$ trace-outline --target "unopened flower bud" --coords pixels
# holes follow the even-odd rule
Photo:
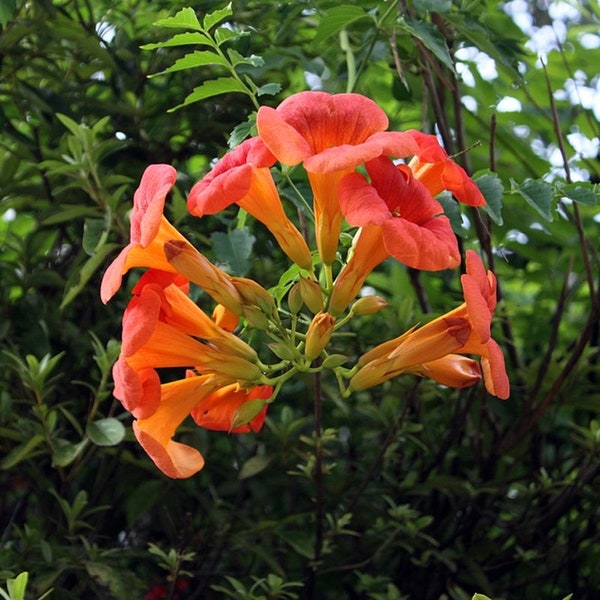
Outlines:
[[[335,318],[327,312],[318,312],[315,316],[310,324],[306,334],[305,347],[305,356],[310,360],[317,358],[329,343],[332,335],[335,323]]]
[[[389,304],[382,298],[375,295],[367,296],[361,298],[354,303],[352,307],[352,312],[358,316],[375,314],[384,308]]]
[[[323,294],[320,285],[315,281],[304,278],[299,279],[300,293],[303,301],[310,311],[316,314],[322,311],[324,305],[323,300]]]
[[[245,305],[243,309],[243,314],[247,321],[249,325],[255,329],[263,330],[267,330],[269,326],[269,321],[266,315],[258,308],[253,306],[249,306]]]
[[[250,279],[245,278],[233,277],[231,281],[241,296],[244,304],[258,308],[267,315],[272,315],[276,309],[274,301],[270,294],[258,283]]]
[[[292,314],[297,314],[301,309],[303,305],[303,301],[301,293],[300,283],[296,282],[291,288],[288,293],[288,305],[289,309]]]

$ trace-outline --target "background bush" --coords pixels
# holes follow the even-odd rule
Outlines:
[[[146,165],[160,161],[175,165],[180,175],[167,214],[208,257],[269,287],[288,266],[259,223],[237,221],[235,211],[200,220],[185,216],[185,193],[227,148],[231,132],[256,109],[248,95],[224,93],[172,111],[199,85],[227,74],[209,66],[160,74],[192,48],[139,48],[168,38],[174,32],[153,25],[189,4],[177,1],[6,0],[0,12],[0,580],[29,572],[28,594],[58,598],[470,598],[476,591],[498,598],[592,598],[599,588],[599,510],[598,223],[597,217],[599,77],[592,67],[600,60],[598,3],[536,5],[492,0],[384,2],[234,2],[229,45],[246,57],[261,56],[241,68],[259,86],[278,83],[281,91],[258,99],[273,106],[290,94],[316,85],[329,92],[355,91],[373,98],[389,114],[392,129],[418,128],[439,133],[451,154],[475,175],[489,202],[487,210],[453,216],[462,247],[477,248],[499,277],[501,296],[495,335],[502,343],[512,384],[512,397],[505,402],[489,397],[481,386],[462,391],[442,389],[432,382],[403,377],[343,401],[334,382],[321,381],[324,398],[323,435],[314,434],[312,381],[309,376],[286,386],[259,435],[230,436],[188,428],[184,435],[208,457],[206,469],[189,481],[171,481],[162,476],[133,440],[127,415],[112,397],[110,368],[118,353],[121,314],[129,298],[125,289],[106,307],[97,297],[101,272],[127,239],[132,194]],[[415,323],[441,313],[461,299],[457,274],[420,273],[386,262],[367,282],[391,303],[384,312],[356,323],[340,344],[340,352],[356,354]],[[541,63],[506,10],[531,19],[533,39],[558,39]],[[243,261],[235,261],[219,247],[217,234],[252,242]],[[206,0],[193,6],[200,17],[218,7]],[[323,474],[314,469],[317,447],[325,453]],[[495,62],[496,77],[485,70],[485,55]],[[505,113],[507,95],[520,103]]]

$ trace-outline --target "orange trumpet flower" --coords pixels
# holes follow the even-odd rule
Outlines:
[[[350,381],[349,390],[359,391],[378,384],[402,373],[411,373],[426,376],[452,387],[463,387],[476,382],[480,377],[474,364],[460,355],[471,354],[480,356],[484,382],[488,392],[502,399],[509,398],[510,388],[502,352],[490,333],[491,320],[496,304],[496,278],[490,271],[486,271],[478,255],[470,249],[466,256],[466,273],[460,277],[465,301],[462,305],[418,329],[411,330],[397,338],[383,343],[361,356],[357,364],[360,368]]]
[[[234,202],[265,225],[274,236],[282,249],[294,262],[304,269],[312,270],[312,258],[307,245],[301,234],[286,215],[269,169],[276,160],[260,138],[252,138],[245,141],[222,158],[205,177],[193,186],[188,197],[188,211],[196,217],[219,212]]]
[[[444,190],[449,190],[461,202],[471,206],[482,206],[487,203],[481,192],[475,183],[460,166],[451,159],[439,143],[436,136],[413,130],[405,132],[412,136],[416,143],[418,148],[410,162],[409,166],[414,176],[430,191],[431,195],[435,196]]]
[[[250,430],[257,431],[261,428],[265,417],[266,407],[247,425],[232,429],[232,424],[236,413],[245,403],[257,398],[268,398],[273,391],[269,386],[261,386],[246,390],[234,385],[222,388],[211,375],[191,375],[184,379],[164,384],[160,388],[160,399],[155,411],[150,415],[134,421],[133,428],[138,441],[160,470],[168,476],[174,478],[188,478],[204,467],[204,458],[198,450],[187,445],[177,442],[172,439],[177,429],[187,416],[191,414],[198,424],[208,429],[227,431],[234,433],[243,433]]]
[[[261,107],[258,112],[257,123],[259,135],[269,149],[282,164],[293,165],[303,162],[313,191],[317,247],[324,264],[333,264],[336,255],[342,221],[338,198],[338,189],[341,179],[357,166],[382,154],[403,157],[416,153],[417,146],[412,136],[405,133],[384,131],[388,125],[387,117],[380,107],[371,100],[358,94],[341,94],[333,95],[323,92],[301,92],[286,99],[277,108]]]
[[[342,312],[357,294],[371,271],[381,262],[390,256],[411,267],[423,270],[438,270],[457,267],[460,263],[460,256],[456,239],[448,219],[443,213],[443,208],[432,196],[425,186],[412,176],[410,169],[404,165],[396,165],[387,157],[379,157],[365,164],[371,182],[359,173],[348,174],[342,180],[339,187],[339,198],[341,211],[350,225],[361,227],[354,242],[350,259],[336,280],[332,293],[329,309],[334,315]]]

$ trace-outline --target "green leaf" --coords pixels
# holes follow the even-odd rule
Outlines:
[[[232,16],[233,12],[231,7],[231,3],[228,3],[224,8],[216,10],[204,16],[203,21],[203,25],[204,29],[208,31],[215,25],[221,22],[228,17]]]
[[[154,23],[154,26],[159,27],[179,28],[186,29],[193,29],[199,31],[204,31],[196,16],[195,12],[191,7],[186,7],[181,10],[172,17],[162,19]]]
[[[17,5],[16,0],[2,0],[0,3],[0,26],[5,26],[9,21],[12,17],[16,10]]]
[[[103,246],[108,236],[110,224],[108,223],[106,218],[86,218],[84,224],[82,247],[87,254],[91,256],[99,249]]]
[[[62,309],[70,303],[75,298],[104,261],[107,256],[115,249],[119,247],[117,244],[106,244],[97,250],[95,254],[88,259],[80,269],[74,270],[65,288],[65,292],[59,308]]]
[[[448,217],[454,233],[462,237],[466,235],[466,230],[463,224],[462,214],[460,210],[459,203],[448,193],[441,193],[437,198],[444,210],[444,214]]]
[[[544,218],[549,221],[553,221],[553,216],[551,212],[553,201],[553,193],[552,188],[548,183],[538,180],[527,180],[520,187],[515,181],[511,179],[512,192],[520,195]]]
[[[102,562],[85,562],[85,567],[88,574],[92,579],[110,590],[110,597],[117,598],[124,598],[131,597],[131,590],[134,586],[134,581],[133,576],[129,573],[124,573],[122,569],[116,569]]]
[[[580,204],[591,206],[596,205],[598,201],[599,190],[598,185],[575,183],[559,187],[560,194]]]
[[[125,438],[125,428],[121,422],[115,418],[110,417],[87,423],[86,433],[92,442],[98,446],[114,446],[120,443]]]
[[[353,5],[343,5],[329,9],[321,19],[314,39],[316,43],[322,42],[335,35],[352,23],[358,20],[369,16],[362,7]]]
[[[28,572],[21,572],[16,578],[8,580],[7,586],[11,600],[24,600],[28,579]]]
[[[141,49],[146,50],[152,50],[160,48],[181,46],[188,45],[206,45],[214,47],[215,45],[212,39],[206,34],[198,32],[187,32],[178,34],[163,42],[151,43],[140,46]]]
[[[65,467],[71,464],[79,457],[83,450],[87,445],[87,440],[83,440],[76,444],[64,439],[57,439],[55,443],[54,451],[52,457],[52,465],[58,467]]]
[[[474,177],[474,180],[484,196],[487,202],[486,206],[482,207],[483,209],[497,225],[501,226],[503,224],[502,211],[502,201],[504,193],[504,187],[499,177],[494,173],[487,173]]]
[[[236,92],[240,93],[249,94],[249,90],[245,87],[243,83],[231,77],[222,77],[220,78],[206,81],[202,85],[197,87],[187,96],[182,104],[168,110],[167,112],[173,112],[187,105],[212,97],[223,94]]]
[[[179,59],[172,65],[166,69],[158,73],[150,75],[151,78],[162,75],[166,73],[175,72],[205,66],[211,66],[218,65],[228,67],[229,63],[222,57],[214,52],[204,50],[206,51],[197,51],[190,53]]]
[[[449,12],[452,6],[452,0],[414,0],[414,7],[417,12],[420,13],[430,12],[445,13]]]
[[[445,40],[435,25],[431,23],[419,20],[412,19],[407,17],[399,19],[398,24],[400,28],[423,43],[445,66],[453,72],[455,72],[454,66]]]
[[[254,67],[259,67],[264,66],[264,60],[259,56],[254,54],[248,57],[242,56],[237,50],[229,48],[227,52],[231,65],[235,67],[240,64],[246,64],[250,65]]]
[[[79,124],[69,117],[65,115],[60,113],[56,113],[56,116],[59,120],[76,138],[81,139],[82,137],[82,132],[83,126]]]
[[[77,205],[70,206],[58,211],[41,221],[41,224],[45,226],[63,223],[75,220],[84,217],[97,217],[99,213],[97,209],[89,207]]]
[[[262,455],[258,455],[252,457],[245,461],[240,470],[238,477],[239,480],[247,479],[256,475],[268,467],[272,460],[272,457]]]
[[[253,111],[249,116],[247,120],[237,125],[232,131],[228,140],[228,147],[231,149],[235,148],[247,138],[256,135],[256,111]]]
[[[221,261],[226,262],[229,266],[233,274],[237,276],[242,276],[247,272],[250,267],[249,257],[252,251],[253,245],[255,241],[255,237],[250,234],[248,228],[244,228],[236,229],[227,233],[219,232],[214,232],[211,236],[214,251]]]
[[[28,459],[36,448],[44,441],[43,435],[37,434],[30,438],[25,442],[12,449],[3,459],[0,463],[0,469],[7,470],[13,467],[22,461]]]
[[[275,95],[281,91],[282,85],[278,83],[268,83],[261,86],[257,89],[257,96],[270,95]]]

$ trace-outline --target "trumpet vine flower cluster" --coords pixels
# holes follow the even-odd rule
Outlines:
[[[113,370],[116,397],[134,417],[133,430],[141,446],[168,477],[187,478],[203,468],[204,458],[197,449],[174,440],[177,429],[189,415],[199,427],[232,433],[259,431],[269,407],[286,381],[299,373],[333,370],[344,398],[405,373],[430,378],[446,386],[462,388],[482,381],[490,394],[506,399],[510,392],[502,352],[491,334],[491,322],[496,304],[496,279],[474,251],[467,251],[462,282],[464,302],[449,312],[382,343],[353,360],[331,351],[333,337],[352,317],[377,313],[388,303],[377,295],[358,297],[370,272],[389,257],[413,269],[435,271],[459,267],[462,260],[454,232],[436,196],[446,189],[460,202],[476,208],[486,202],[469,175],[447,155],[435,136],[415,131],[387,131],[388,118],[374,102],[362,95],[303,92],[285,99],[277,108],[261,107],[257,115],[257,134],[226,154],[190,191],[186,201],[190,213],[198,217],[217,213],[235,203],[266,227],[298,272],[283,298],[276,297],[254,280],[231,276],[200,253],[164,216],[164,201],[176,182],[176,170],[160,163],[146,168],[134,197],[130,223],[130,241],[104,273],[100,297],[106,303],[121,287],[123,275],[133,268],[146,269],[133,289],[131,300],[124,314],[121,352]],[[273,175],[275,170],[304,169],[313,196],[314,236],[307,240],[287,214]],[[213,302],[209,315],[190,298],[190,284],[200,287]],[[269,341],[255,349],[244,339],[254,329]],[[355,234],[347,253],[340,244],[342,229],[351,228]]]

